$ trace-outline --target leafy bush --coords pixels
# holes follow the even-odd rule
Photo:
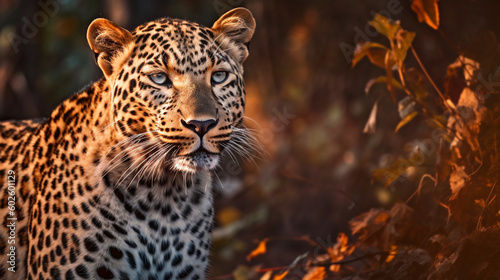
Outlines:
[[[377,14],[370,23],[389,43],[363,42],[357,46],[352,61],[353,67],[365,57],[374,65],[383,69],[386,74],[367,81],[366,92],[370,93],[372,88],[381,84],[387,89],[387,95],[381,95],[377,99],[390,98],[396,106],[401,120],[394,130],[397,132],[418,117],[429,125],[423,136],[409,143],[409,154],[373,171],[373,178],[389,188],[411,183],[410,177],[418,177],[413,194],[395,203],[390,209],[374,208],[352,219],[349,224],[356,241],[351,242],[346,234],[340,233],[335,244],[328,245],[303,237],[294,239],[311,244],[311,251],[297,257],[288,267],[268,269],[241,267],[235,272],[236,279],[248,279],[260,275],[261,279],[466,279],[494,279],[500,275],[500,201],[497,197],[500,193],[499,178],[500,174],[498,134],[500,106],[496,81],[500,72],[499,53],[495,36],[490,31],[482,34],[466,48],[453,47],[457,50],[456,61],[450,61],[443,85],[439,87],[427,71],[412,43],[417,34],[402,28],[401,23]],[[449,41],[439,28],[440,22],[437,0],[415,0],[411,5],[419,20],[437,31],[444,39]],[[375,132],[378,106],[378,100],[374,105],[364,131],[370,133]],[[266,245],[280,239],[267,238],[261,241],[256,249],[248,255],[249,259],[266,252]],[[418,67],[409,67],[408,59],[411,55]]]

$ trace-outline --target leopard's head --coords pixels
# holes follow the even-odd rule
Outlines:
[[[189,21],[165,18],[143,24],[131,32],[105,19],[96,19],[89,26],[87,36],[90,47],[95,52],[96,60],[110,86],[112,120],[117,131],[123,136],[134,140],[129,143],[146,143],[141,151],[146,158],[151,158],[165,163],[174,170],[189,172],[214,169],[217,165],[222,151],[232,140],[243,118],[245,102],[245,94],[242,65],[249,53],[248,47],[255,28],[255,20],[250,12],[243,8],[236,8],[223,15],[209,28]]]

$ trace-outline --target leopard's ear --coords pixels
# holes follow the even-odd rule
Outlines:
[[[245,8],[236,8],[227,12],[223,15],[213,24],[212,29],[214,31],[216,40],[222,45],[227,45],[226,40],[229,40],[236,44],[236,49],[233,51],[236,56],[235,58],[241,63],[248,57],[248,49],[249,43],[254,33],[256,24],[251,12]]]
[[[124,53],[127,46],[133,39],[133,35],[127,30],[118,26],[109,20],[102,18],[97,18],[89,26],[87,32],[87,39],[91,49],[95,52],[96,58],[96,62],[102,70],[106,76],[110,76],[113,72],[113,67],[117,61]]]

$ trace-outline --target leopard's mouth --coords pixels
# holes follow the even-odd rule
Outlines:
[[[185,172],[192,173],[199,171],[206,171],[214,169],[218,164],[220,156],[218,153],[213,153],[208,151],[203,148],[200,148],[195,151],[191,153],[184,155],[180,155],[176,156],[173,160],[173,168],[177,170]]]

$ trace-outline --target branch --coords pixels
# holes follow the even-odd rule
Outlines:
[[[385,252],[380,252],[369,254],[354,258],[350,259],[333,262],[323,263],[315,263],[311,264],[311,266],[322,267],[328,267],[332,265],[342,265],[354,262],[368,258],[369,258],[380,255],[384,256],[388,257],[387,256],[395,254],[395,253],[386,252],[384,251]]]

